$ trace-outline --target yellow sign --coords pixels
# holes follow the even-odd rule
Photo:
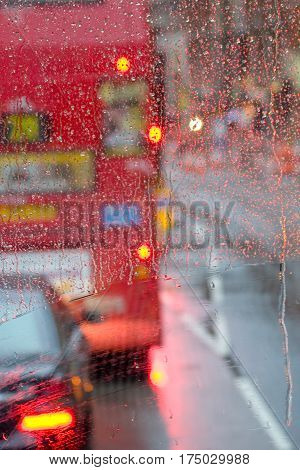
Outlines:
[[[120,84],[115,84],[110,82],[106,82],[101,85],[98,91],[98,96],[102,101],[104,105],[103,114],[103,145],[106,156],[111,157],[124,157],[138,155],[144,152],[144,136],[146,123],[145,116],[146,102],[148,91],[147,84],[141,80],[133,83],[127,82]]]
[[[7,130],[7,137],[10,142],[14,142],[19,143],[24,141],[31,142],[40,141],[40,120],[38,114],[19,114],[14,114],[8,115],[4,117],[5,127]]]
[[[50,205],[42,205],[26,204],[17,206],[11,205],[0,205],[0,223],[9,223],[34,222],[38,221],[41,222],[45,222],[50,221],[56,219],[57,215],[57,207]]]
[[[157,223],[157,237],[161,242],[164,238],[166,233],[168,233],[174,225],[175,221],[175,216],[173,208],[171,204],[172,198],[172,191],[168,188],[163,180],[161,180],[157,188],[156,187],[155,195],[157,199],[156,221]]]
[[[95,157],[93,153],[89,151],[55,152],[50,151],[42,153],[9,153],[0,155],[0,194],[50,194],[55,194],[84,191],[93,188],[95,180],[95,168],[94,161]]]
[[[120,84],[119,83],[105,82],[103,83],[98,90],[98,96],[106,105],[117,104],[121,103],[134,101],[140,103],[146,102],[147,97],[148,87],[146,82],[140,81],[133,82],[127,82]]]

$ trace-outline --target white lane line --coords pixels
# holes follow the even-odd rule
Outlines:
[[[285,449],[294,449],[295,447],[287,434],[274,415],[272,411],[258,392],[258,391],[247,375],[243,375],[237,376],[233,375],[235,385],[241,394],[247,405],[251,403],[251,409],[254,415],[274,445],[276,449],[284,450]],[[224,339],[221,334],[217,336],[215,340],[195,318],[188,314],[184,314],[179,318],[185,327],[215,353],[223,359],[227,359],[232,355],[227,343]],[[242,374],[242,370],[237,362],[237,366]]]

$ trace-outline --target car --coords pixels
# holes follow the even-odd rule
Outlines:
[[[93,293],[83,297],[70,299],[66,296],[64,300],[67,306],[68,313],[78,325],[89,346],[90,356],[90,375],[94,378],[100,377],[104,379],[126,379],[130,377],[134,379],[143,380],[149,375],[149,352],[151,348],[161,344],[161,323],[156,289],[152,289],[152,283],[140,281],[125,287],[127,296],[120,296],[123,287],[116,285],[97,293]],[[141,299],[138,305],[135,299]],[[139,314],[141,309],[144,315]]]
[[[0,276],[0,449],[79,449],[88,447],[92,385],[89,380],[88,371],[88,346],[76,324],[72,322],[70,316],[65,314],[64,304],[55,291],[42,276],[25,276],[20,274],[13,276]]]

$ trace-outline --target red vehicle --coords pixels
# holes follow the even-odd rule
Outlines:
[[[147,6],[140,0],[71,1],[10,0],[0,10],[0,67],[3,72],[0,83],[0,227],[1,247],[0,266],[3,273],[25,272],[46,274],[61,291],[71,295],[94,294],[80,301],[81,311],[93,313],[81,326],[94,352],[147,348],[160,339],[157,273],[158,259],[155,236],[155,202],[154,189],[159,173],[159,157],[163,131],[163,95],[162,62],[155,53],[154,38],[149,24]]]

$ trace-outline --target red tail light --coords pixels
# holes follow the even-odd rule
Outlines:
[[[116,63],[116,67],[119,73],[125,73],[129,71],[130,67],[130,62],[128,58],[124,56],[123,56],[119,58],[118,59]]]
[[[149,260],[149,259],[151,255],[151,249],[147,244],[143,244],[139,246],[137,250],[137,254],[140,260],[145,261]]]
[[[166,385],[167,383],[167,377],[166,373],[164,369],[159,369],[158,367],[153,369],[152,369],[149,375],[150,380],[152,384],[158,387],[162,387]]]
[[[30,432],[37,431],[50,430],[54,430],[60,428],[64,428],[72,426],[74,423],[74,417],[73,413],[69,410],[60,410],[60,411],[28,415],[24,416],[20,424],[20,430]]]
[[[162,138],[162,128],[156,125],[152,125],[154,126],[151,126],[148,132],[148,137],[151,143],[156,144],[160,142]]]
[[[151,365],[149,376],[150,382],[154,387],[162,388],[167,385],[169,380],[168,378],[166,362],[163,356],[163,351],[158,347],[152,347],[149,352],[150,363]]]

